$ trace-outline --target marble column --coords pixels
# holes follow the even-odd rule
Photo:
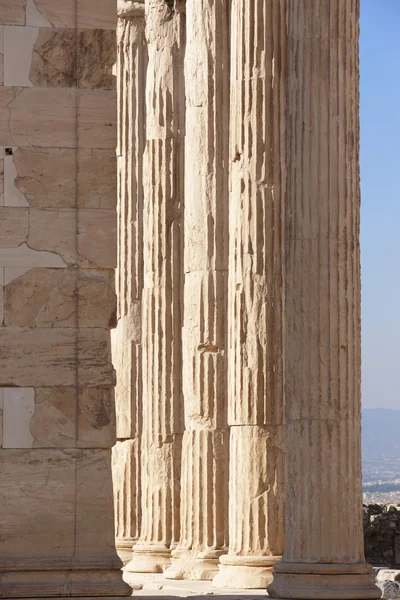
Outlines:
[[[181,327],[183,278],[182,269],[183,243],[182,220],[183,209],[184,111],[185,92],[183,77],[183,62],[185,35],[185,17],[181,1],[167,2],[163,0],[146,0],[145,8],[148,57],[146,100],[147,104],[147,138],[144,162],[144,209],[143,224],[144,286],[142,300],[142,369],[143,393],[142,476],[142,518],[140,539],[135,546],[129,569],[134,572],[161,572],[170,562],[171,549],[179,540],[180,463],[183,425]]]
[[[282,562],[276,565],[273,584],[269,588],[269,595],[282,598],[366,599],[380,597],[380,591],[372,584],[372,569],[365,563],[363,544],[360,431],[360,265],[359,242],[360,206],[359,153],[359,0],[289,0],[288,5],[287,186],[286,219],[286,352],[285,356],[287,475],[285,552]]]
[[[231,165],[229,292],[229,373],[230,475],[229,498],[229,553],[220,557],[220,571],[213,581],[215,587],[265,588],[272,578],[272,566],[283,552],[284,532],[284,444],[283,417],[283,272],[282,249],[285,148],[284,137],[285,109],[285,4],[284,0],[233,0],[232,6],[231,53],[232,61],[231,84]]]
[[[226,334],[228,251],[228,169],[229,89],[228,0],[186,0],[187,41],[185,58],[186,112],[185,179],[184,262],[185,268],[183,346],[183,385],[185,416],[185,431],[183,439],[181,493],[181,538],[171,566],[164,574],[169,579],[212,579],[218,571],[218,558],[226,549],[228,478],[228,443],[226,379],[227,375]]]
[[[141,416],[141,298],[143,286],[143,157],[145,141],[145,81],[147,53],[144,37],[144,1],[118,0],[117,52],[118,139],[117,148],[118,172],[118,265],[116,273],[116,286],[118,294],[118,326],[112,333],[113,360],[117,374],[117,383],[115,391],[117,422],[117,443],[113,450],[113,477],[117,551],[124,564],[131,559],[132,545],[138,539],[140,531],[140,460]]]

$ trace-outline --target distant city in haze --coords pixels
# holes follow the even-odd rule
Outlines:
[[[388,408],[400,410],[400,204],[400,187],[398,182],[400,163],[400,0],[361,0],[361,33],[360,48],[361,70],[361,177],[362,199],[361,241],[362,259],[362,281],[363,389],[363,407],[368,408]]]

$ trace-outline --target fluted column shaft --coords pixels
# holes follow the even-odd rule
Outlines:
[[[380,592],[373,586],[369,567],[365,564],[363,548],[360,433],[360,270],[359,237],[360,200],[359,175],[359,72],[358,62],[359,0],[288,0],[287,187],[286,212],[286,432],[287,454],[286,535],[284,560],[275,567],[275,578],[269,594],[285,598],[377,598]]]
[[[182,369],[181,338],[182,279],[181,262],[183,246],[182,224],[183,202],[184,114],[183,56],[184,48],[184,15],[178,1],[173,6],[163,0],[146,0],[146,37],[148,48],[147,89],[147,141],[144,162],[144,216],[143,223],[144,287],[142,300],[143,380],[142,491],[142,519],[140,540],[135,546],[130,571],[157,572],[163,570],[170,560],[171,545],[179,541],[179,489],[182,428],[182,394],[181,373]]]
[[[183,345],[183,385],[185,416],[185,429],[182,454],[181,507],[181,536],[173,564],[165,573],[168,578],[212,579],[218,570],[218,559],[226,544],[228,480],[228,444],[226,379],[227,373],[226,330],[228,253],[228,205],[229,87],[228,0],[186,0],[187,41],[185,59],[186,123],[185,165],[185,208],[184,231],[185,238],[184,261],[185,271]]]
[[[231,166],[229,297],[229,374],[230,474],[229,503],[229,554],[221,557],[220,573],[213,582],[217,587],[243,587],[264,588],[271,579],[272,566],[283,550],[284,494],[283,377],[283,310],[282,297],[283,285],[282,238],[283,222],[285,93],[285,3],[281,0],[233,0],[232,6],[231,54],[232,58],[231,93]]]
[[[117,433],[118,442],[113,449],[113,475],[117,549],[124,563],[131,558],[132,543],[138,539],[140,531],[140,475],[141,397],[141,300],[143,285],[143,156],[145,141],[145,81],[147,53],[144,37],[144,2],[119,1],[118,8],[117,47],[118,145],[117,149],[118,171],[118,265],[116,273],[116,284],[118,299],[118,326],[112,333],[113,359],[117,374],[116,397]]]

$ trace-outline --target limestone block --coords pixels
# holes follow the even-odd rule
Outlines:
[[[0,146],[13,146],[68,147],[76,147],[76,90],[71,89],[6,87],[0,89]]]
[[[33,51],[30,62],[29,79],[34,86],[41,87],[75,87],[77,75],[77,33],[72,29],[40,28],[33,47]],[[22,83],[15,81],[12,85],[22,85]],[[6,53],[6,60],[8,60],[8,54]]]
[[[76,28],[76,0],[63,0],[63,2],[56,2],[53,0],[35,0],[36,9],[47,22],[49,27],[62,28],[62,27],[69,28]]]
[[[77,401],[77,393],[74,387],[65,388],[59,387],[53,388],[36,388],[34,391],[34,412],[30,424],[30,430],[33,437],[33,448],[74,448],[76,443]]]
[[[4,148],[0,146],[0,207],[5,205],[4,204]],[[1,26],[0,29],[1,31]]]
[[[0,249],[0,262],[4,267],[4,283],[5,285],[17,277],[28,271],[29,269],[42,266],[46,267],[63,268],[67,266],[60,256],[54,253],[44,251],[42,252],[31,249],[25,242],[16,248],[10,248]]]
[[[114,30],[96,29],[86,29],[78,32],[78,70],[77,74],[78,84],[80,88],[112,90],[116,89],[116,79],[112,72],[113,66],[116,60],[116,35]]]
[[[77,452],[76,509],[76,539],[75,556],[82,558],[88,558],[93,559],[97,557],[113,559],[115,555],[115,532],[113,508],[113,496],[111,466],[111,449],[87,449]]]
[[[111,364],[109,334],[102,329],[82,329],[78,332],[72,328],[39,328],[33,329],[10,327],[2,327],[0,331],[0,367],[1,379],[0,384],[8,386],[39,387],[72,386],[76,384],[76,373],[78,361],[78,373],[80,386],[114,386],[114,374]]]
[[[117,133],[116,120],[116,92],[109,90],[81,90],[79,94],[78,119],[78,139],[80,148],[107,148],[114,149],[116,146],[116,137]]]
[[[0,325],[1,327],[4,323],[4,287],[5,269],[4,267],[0,267]]]
[[[77,321],[75,291],[77,277],[75,272],[65,269],[58,269],[38,268],[30,270],[8,283],[5,289],[5,322],[6,326],[29,327],[77,327]]]
[[[94,388],[80,388],[78,398],[78,432],[77,447],[82,448],[111,448],[116,441],[114,389],[92,387]]]
[[[25,8],[26,0],[2,0],[0,4],[0,24],[19,25],[25,25]]]
[[[83,209],[79,211],[78,234],[78,248],[80,263],[83,267],[93,267],[114,268],[117,266],[116,229],[116,213],[112,210],[89,210]]]
[[[113,390],[108,388],[97,388],[56,387],[52,388],[3,388],[3,424],[4,448],[109,448],[115,443],[115,419]]]
[[[12,165],[16,171],[13,180],[13,187],[22,194],[31,207],[40,209],[51,208],[73,208],[76,204],[76,150],[67,148],[20,147],[14,150]],[[11,191],[5,194],[5,205],[14,204],[9,197]],[[85,164],[81,167],[91,166]]]
[[[1,87],[4,83],[4,28],[1,24],[0,27],[0,85]]]
[[[3,404],[4,388],[0,388],[0,448],[2,448],[3,444]]]
[[[76,351],[76,331],[68,329],[32,329],[7,327],[0,329],[0,336],[1,342],[0,346],[1,384],[5,385],[34,386],[75,385]]]
[[[93,149],[79,148],[78,153],[78,208],[115,209],[116,204],[117,184],[117,171],[115,149]]]
[[[24,208],[11,208],[1,207],[0,212],[0,248],[16,247],[27,241],[29,232],[29,216],[28,209]]]
[[[83,387],[96,387],[100,386],[109,387],[114,387],[115,383],[115,375],[111,361],[111,347],[109,331],[98,328],[87,329],[81,328],[78,332],[78,350],[77,354],[78,364],[78,377],[79,385]]]
[[[117,22],[117,0],[78,0],[78,28],[111,29],[115,29]]]
[[[53,449],[2,449],[0,453],[0,496],[2,500],[2,508],[0,512],[0,564],[3,558],[9,559],[22,557],[28,554],[31,559],[40,558],[50,560],[59,557],[72,558],[74,554],[75,530],[75,469],[70,455],[65,451]]]
[[[79,272],[78,289],[79,323],[80,327],[100,327],[106,329],[111,329],[116,326],[116,297],[114,283],[114,273],[112,270],[98,269],[82,269]]]
[[[54,210],[41,210],[31,209],[29,217],[29,233],[27,239],[27,243],[30,248],[40,251],[48,251],[57,254],[68,264],[72,265],[76,264],[77,257],[76,252],[76,220],[77,218],[76,211],[64,209]]]
[[[33,388],[3,388],[3,448],[32,448],[34,439],[30,430],[30,424],[35,408],[35,396]]]

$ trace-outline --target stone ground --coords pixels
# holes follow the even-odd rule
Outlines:
[[[212,587],[211,582],[205,581],[191,581],[185,580],[181,581],[169,580],[165,578],[162,574],[134,574],[124,571],[124,580],[134,588],[142,587],[133,591],[133,596],[160,597],[164,598],[189,597],[195,597],[209,595],[218,595],[219,600],[227,599],[232,597],[236,600],[259,600],[268,598],[266,591],[260,590],[239,590],[217,589]]]

